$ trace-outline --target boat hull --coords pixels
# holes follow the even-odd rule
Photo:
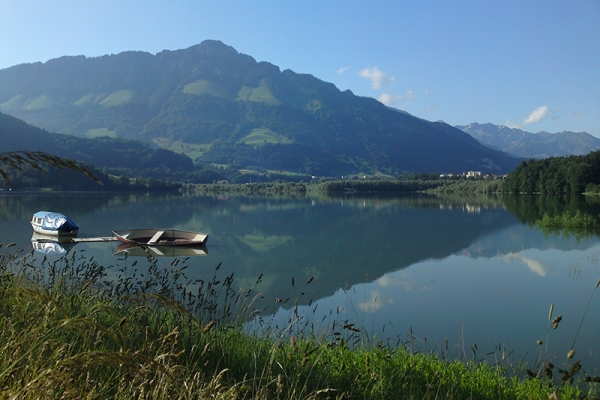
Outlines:
[[[204,246],[208,238],[207,234],[195,232],[170,229],[135,229],[131,230],[113,231],[113,235],[122,243],[133,244],[141,246]]]
[[[52,230],[45,229],[39,226],[32,224],[32,227],[34,232],[39,234],[48,236],[69,237],[77,236],[78,232],[78,230],[70,230],[66,231]]]

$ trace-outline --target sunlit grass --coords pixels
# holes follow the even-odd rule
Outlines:
[[[283,170],[266,170],[270,173],[274,174],[278,174],[286,176],[305,176],[308,174],[304,173],[301,173]]]
[[[27,100],[27,98],[23,95],[16,95],[7,101],[1,104],[0,103],[0,107],[3,111],[10,110],[20,110],[23,106]]]
[[[104,137],[106,136],[116,138],[117,136],[116,132],[108,129],[106,128],[100,128],[96,129],[91,129],[86,132],[86,137],[91,138]]]
[[[205,80],[199,80],[185,85],[182,91],[185,94],[198,95],[196,96],[205,95],[210,95],[218,97],[226,97],[225,91],[214,84]]]
[[[275,97],[267,86],[261,86],[254,88],[246,86],[242,87],[238,93],[238,97],[237,100],[260,102],[273,105],[278,105],[282,103]]]
[[[249,145],[253,145],[258,146],[266,144],[284,143],[291,143],[291,141],[285,137],[270,130],[265,128],[255,128],[246,136],[240,139],[239,141]]]
[[[130,102],[133,98],[133,91],[126,89],[118,90],[112,93],[102,100],[99,104],[104,107],[108,107],[121,105]]]
[[[163,137],[162,137],[152,139],[152,142],[161,148],[172,151],[177,153],[184,154],[194,160],[203,155],[207,151],[211,144],[203,144],[189,143],[178,140],[173,140]]]
[[[47,96],[43,95],[27,103],[24,107],[24,109],[29,110],[49,109],[53,107],[55,103],[55,101]]]
[[[93,93],[90,93],[83,96],[75,102],[72,104],[79,107],[84,106],[90,104],[94,104],[98,102],[101,98],[101,96],[97,94]]]

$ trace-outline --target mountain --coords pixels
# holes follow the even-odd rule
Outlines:
[[[187,156],[162,149],[151,148],[138,141],[116,138],[104,137],[91,139],[75,137],[71,135],[50,133],[9,115],[0,113],[0,152],[23,151],[42,151],[59,156],[92,164],[98,168],[125,168],[131,171],[141,171],[157,168],[172,171],[193,171],[195,168],[191,159]]]
[[[23,64],[0,70],[0,110],[47,130],[84,137],[107,136],[140,140],[162,148],[186,154],[198,163],[262,168],[322,175],[335,175],[365,172],[396,174],[402,172],[462,172],[470,170],[501,173],[513,170],[520,161],[499,151],[487,148],[465,133],[442,122],[430,122],[390,109],[374,99],[356,96],[348,90],[342,92],[333,85],[306,74],[299,74],[265,62],[259,62],[218,41],[206,41],[186,49],[161,52],[155,55],[142,52],[129,52],[92,58],[82,56],[57,58],[44,63]]]
[[[480,142],[485,145],[519,157],[540,159],[550,157],[556,157],[574,155],[584,155],[596,150],[600,149],[600,139],[585,132],[573,132],[567,131],[553,134],[546,132],[532,133],[500,125],[474,123],[464,126],[455,127],[469,134]]]

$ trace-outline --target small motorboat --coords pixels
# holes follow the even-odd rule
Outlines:
[[[113,234],[120,242],[142,246],[205,246],[209,235],[202,233],[171,229],[134,229],[132,230],[127,230],[113,231]]]
[[[31,223],[34,232],[44,235],[53,236],[76,236],[79,229],[77,225],[69,218],[62,214],[57,212],[39,211],[32,216]]]

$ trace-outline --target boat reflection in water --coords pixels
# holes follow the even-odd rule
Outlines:
[[[60,255],[68,253],[77,243],[71,240],[71,238],[65,238],[57,236],[46,235],[34,232],[31,238],[32,248],[37,252],[45,254],[53,254]]]
[[[206,246],[198,245],[200,246],[142,246],[135,244],[122,243],[117,247],[112,255],[141,256],[146,257],[182,257],[205,256],[209,253]]]

